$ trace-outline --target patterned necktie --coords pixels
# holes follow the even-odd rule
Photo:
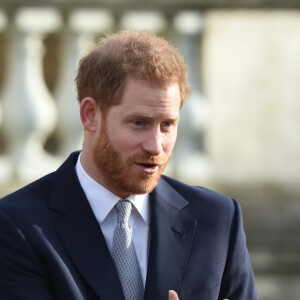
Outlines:
[[[121,199],[116,205],[117,209],[118,209],[117,226],[114,232],[113,240],[112,255],[121,283],[124,295],[126,300],[143,300],[144,292],[144,288],[140,269],[137,257],[132,239],[132,231],[128,222],[131,213],[132,205],[130,201]]]

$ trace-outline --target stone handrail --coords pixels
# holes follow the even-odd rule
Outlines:
[[[203,170],[203,149],[198,149],[205,130],[206,115],[208,110],[197,81],[197,66],[199,66],[197,52],[203,28],[203,17],[199,12],[185,11],[179,11],[171,19],[158,11],[125,11],[120,15],[116,16],[113,11],[105,9],[71,9],[66,13],[54,7],[22,7],[10,15],[6,15],[4,10],[0,11],[0,29],[6,33],[6,48],[0,49],[5,53],[6,69],[2,86],[0,90],[0,111],[2,111],[2,121],[0,118],[0,133],[3,149],[0,155],[0,182],[11,182],[16,181],[27,182],[56,169],[61,162],[70,152],[81,148],[83,129],[80,121],[74,80],[79,59],[91,48],[96,36],[115,30],[116,26],[122,28],[133,28],[139,30],[148,30],[164,35],[168,32],[169,36],[182,51],[190,68],[191,83],[194,88],[194,93],[189,102],[182,111],[182,133],[179,133],[179,143],[172,162],[169,167],[169,172],[175,174],[181,172],[189,173],[192,166],[196,170]],[[57,73],[53,90],[49,90],[43,74],[48,72],[43,65],[43,57],[45,50],[43,42],[49,33],[55,33],[58,37],[60,45]],[[45,150],[45,145],[50,137],[54,137],[56,145],[50,152]],[[183,153],[187,154],[185,162]]]

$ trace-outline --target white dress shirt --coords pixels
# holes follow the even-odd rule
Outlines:
[[[88,175],[80,161],[81,153],[76,164],[76,172],[80,183],[84,191],[93,212],[100,226],[110,253],[112,252],[113,234],[117,224],[117,210],[115,206],[120,199],[120,198],[105,188]],[[149,242],[150,216],[150,211],[149,194],[144,194],[140,195],[132,195],[126,198],[128,200],[133,204],[129,223],[132,229],[132,237],[136,252],[140,267],[144,285],[145,286],[146,279],[148,258]]]

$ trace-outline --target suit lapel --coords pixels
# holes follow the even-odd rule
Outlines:
[[[57,232],[72,261],[82,276],[102,300],[109,299],[124,299],[119,279],[112,259],[106,244],[104,237],[97,221],[89,205],[85,195],[78,181],[74,168],[74,162],[78,157],[71,157],[66,162],[57,172],[56,180],[53,185],[52,195],[50,199],[49,207],[63,214],[56,225]]]
[[[60,218],[56,225],[57,232],[72,261],[82,276],[95,292],[102,300],[115,299],[124,300],[121,286],[118,276],[101,230],[80,185],[74,168],[78,154],[73,154],[60,168],[56,173],[49,202],[49,208],[61,214]],[[150,196],[151,202],[151,228],[150,249],[145,294],[145,300],[159,299],[167,299],[167,293],[169,289],[179,290],[188,259],[197,223],[192,217],[183,213],[181,209],[188,205],[187,201],[179,194],[162,178],[156,188]]]
[[[195,219],[181,212],[182,208],[188,205],[188,202],[180,195],[162,178],[157,187],[151,195],[151,230],[150,249],[148,265],[147,279],[145,293],[145,299],[167,299],[167,293],[169,289],[178,290],[183,278],[197,223]]]

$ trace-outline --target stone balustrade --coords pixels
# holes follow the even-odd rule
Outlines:
[[[179,135],[178,150],[176,150],[168,172],[172,174],[179,174],[179,170],[188,174],[194,168],[193,174],[205,175],[203,169],[208,164],[204,165],[205,156],[201,144],[208,112],[207,103],[201,93],[197,79],[197,67],[199,63],[198,53],[203,25],[203,16],[199,13],[186,11],[175,14],[171,20],[158,11],[127,11],[117,17],[113,12],[103,9],[75,9],[63,14],[55,8],[35,7],[18,9],[8,20],[3,10],[1,14],[2,24],[0,28],[6,31],[5,48],[0,49],[5,53],[6,66],[0,97],[3,117],[0,126],[3,150],[0,156],[0,184],[14,181],[27,182],[32,180],[55,169],[70,152],[81,148],[83,131],[79,115],[79,107],[76,101],[76,91],[74,81],[79,60],[92,47],[96,37],[116,29],[116,27],[150,31],[173,38],[177,47],[181,48],[191,70],[191,82],[195,92],[188,104],[184,107],[182,115],[182,131]],[[58,51],[59,56],[57,70],[52,90],[50,91],[44,75],[48,70],[44,68],[43,59],[45,48],[43,42],[50,33],[56,34],[59,45]],[[55,144],[50,151],[45,150],[45,146],[51,137]],[[183,153],[188,153],[185,160]]]

